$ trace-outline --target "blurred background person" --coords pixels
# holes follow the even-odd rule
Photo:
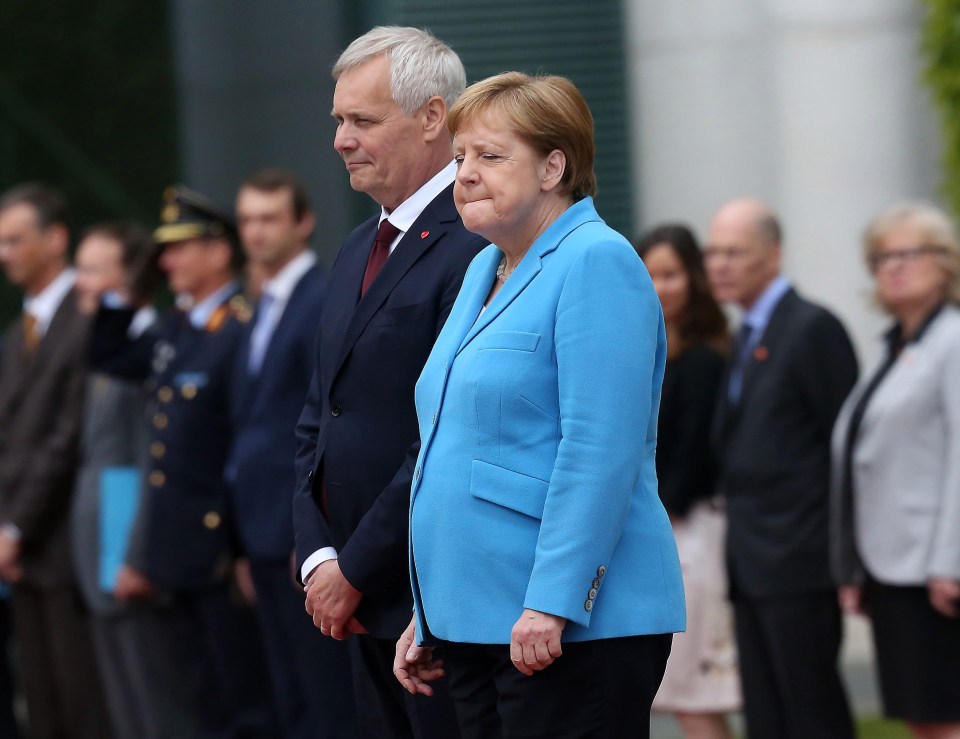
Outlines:
[[[145,406],[146,394],[144,387],[158,333],[157,313],[150,303],[163,278],[157,263],[157,248],[149,233],[135,224],[118,222],[91,225],[79,243],[75,261],[78,310],[92,319],[81,460],[72,506],[71,523],[73,562],[81,594],[90,612],[94,648],[116,739],[168,739],[191,736],[191,716],[173,654],[175,644],[164,611],[153,600],[154,591],[149,582],[122,583],[119,595],[106,588],[102,544],[106,535],[123,537],[123,533],[106,534],[102,528],[117,525],[102,502],[109,475],[126,475],[134,487],[125,494],[138,497],[139,468],[146,450]]]
[[[161,246],[160,263],[180,307],[163,324],[149,376],[149,458],[145,469],[144,500],[134,531],[135,541],[144,545],[128,552],[128,569],[147,576],[170,600],[171,619],[176,633],[178,667],[194,701],[203,737],[272,737],[276,735],[267,677],[255,616],[238,591],[244,585],[235,578],[236,537],[225,470],[232,439],[231,397],[236,365],[252,312],[234,277],[242,257],[233,220],[203,196],[179,185],[165,191],[160,223],[153,236]]]
[[[466,228],[493,242],[474,259],[450,315],[418,381],[416,395],[421,441],[411,496],[410,558],[416,615],[397,645],[396,675],[410,692],[428,692],[440,658],[448,675],[462,734],[466,738],[529,737],[650,736],[650,704],[660,684],[673,633],[685,627],[681,573],[668,518],[658,498],[655,467],[656,417],[666,352],[663,318],[650,278],[630,244],[601,220],[594,207],[594,130],[591,112],[576,86],[563,77],[532,77],[514,71],[475,83],[450,110],[457,167],[454,198]]]
[[[667,355],[659,413],[656,464],[660,498],[670,517],[680,556],[687,610],[687,632],[675,635],[664,678],[653,704],[654,710],[674,713],[688,739],[725,739],[731,736],[725,714],[741,707],[731,608],[727,599],[726,572],[723,563],[725,517],[713,498],[715,490],[715,468],[711,462],[710,429],[723,378],[729,343],[726,317],[710,291],[699,246],[691,229],[679,224],[665,224],[647,231],[635,245],[649,272],[663,310],[667,340]]]
[[[952,221],[941,211],[925,203],[900,203],[883,212],[866,228],[865,258],[875,280],[877,301],[895,322],[884,337],[886,351],[878,366],[857,385],[843,407],[833,435],[834,465],[832,563],[840,588],[841,605],[849,613],[866,613],[871,619],[884,712],[907,722],[915,738],[960,738],[960,439],[960,241]]]
[[[842,323],[826,309],[802,298],[781,273],[782,230],[772,208],[755,199],[739,198],[721,205],[711,221],[704,262],[716,300],[737,304],[744,313],[715,415],[712,438],[719,461],[718,491],[724,496],[727,516],[726,558],[732,599],[747,732],[752,737],[853,739],[854,727],[839,669],[842,620],[830,571],[828,553],[830,436],[838,411],[857,378],[857,359]]]
[[[291,560],[294,549],[292,503],[295,478],[293,462],[295,450],[294,432],[313,374],[315,342],[325,282],[308,243],[317,223],[303,184],[293,172],[269,168],[252,174],[243,181],[235,202],[239,236],[249,265],[255,265],[263,277],[258,305],[238,357],[233,388],[233,446],[227,467],[234,515],[244,557],[248,560],[256,597],[258,618],[279,719],[285,739],[345,739],[359,735],[347,644],[321,636],[305,610],[303,591],[295,579]]]
[[[19,676],[26,700],[31,738],[46,739],[110,737],[110,728],[92,646],[88,614],[77,594],[69,541],[69,510],[79,458],[89,319],[78,310],[73,271],[68,265],[69,232],[65,219],[66,204],[59,193],[42,185],[26,184],[0,195],[0,262],[9,280],[24,291],[23,314],[6,332],[0,384],[0,578],[13,583],[12,601],[14,630],[18,646]]]

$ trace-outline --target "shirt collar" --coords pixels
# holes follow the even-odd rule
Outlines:
[[[202,330],[207,324],[213,312],[233,294],[237,291],[238,287],[236,281],[230,280],[211,295],[190,309],[188,315],[190,323],[195,329]]]
[[[23,307],[25,312],[33,316],[38,330],[41,335],[45,334],[56,313],[67,294],[73,287],[75,280],[75,273],[73,269],[67,267],[54,280],[41,291],[33,296],[24,298]]]
[[[784,276],[778,275],[767,287],[743,317],[743,323],[749,325],[753,333],[762,332],[766,327],[777,305],[790,288],[790,283]]]
[[[301,279],[317,262],[317,256],[309,249],[305,249],[288,263],[272,278],[263,283],[262,292],[271,296],[276,304],[285,304]]]
[[[453,160],[423,185],[412,195],[390,213],[383,207],[381,211],[380,222],[389,217],[390,221],[401,233],[394,245],[409,229],[430,203],[454,181],[456,174],[456,164]]]

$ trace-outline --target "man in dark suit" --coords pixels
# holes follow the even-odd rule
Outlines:
[[[247,177],[238,192],[236,210],[240,239],[248,260],[259,267],[264,278],[259,303],[237,363],[233,397],[234,438],[228,470],[234,516],[242,549],[248,561],[256,594],[258,616],[279,718],[285,739],[331,739],[355,737],[359,734],[346,644],[321,637],[304,611],[302,593],[294,578],[291,559],[294,547],[291,507],[295,479],[291,456],[294,449],[294,432],[313,373],[315,339],[325,281],[308,243],[316,222],[303,185],[294,174],[283,170],[264,170]]]
[[[345,162],[353,189],[369,194],[382,210],[347,236],[329,277],[318,337],[316,370],[298,428],[297,483],[294,505],[298,566],[307,594],[307,609],[322,632],[340,640],[350,636],[355,684],[362,723],[369,736],[456,738],[458,733],[451,706],[441,686],[432,699],[407,695],[392,676],[395,642],[410,621],[412,603],[407,562],[408,506],[418,439],[413,387],[455,298],[468,263],[486,243],[465,230],[453,204],[452,187],[455,171],[445,112],[465,87],[465,74],[459,59],[447,46],[428,34],[413,28],[376,28],[350,44],[334,67],[336,86],[332,111],[338,123],[334,146]]]
[[[129,568],[145,574],[169,600],[171,616],[179,643],[182,675],[197,699],[196,707],[204,737],[274,737],[261,652],[253,613],[238,597],[233,579],[234,547],[229,495],[224,473],[232,439],[230,410],[231,384],[251,311],[232,276],[240,253],[233,222],[200,194],[179,187],[167,189],[160,226],[153,235],[162,249],[160,264],[181,307],[168,318],[157,343],[148,388],[151,392],[149,458],[145,471],[144,497],[132,542],[144,544],[127,553]]]
[[[720,462],[720,492],[725,496],[728,516],[727,557],[741,669],[747,727],[751,738],[853,738],[854,729],[837,665],[842,632],[838,602],[828,568],[828,488],[830,435],[836,415],[857,377],[857,361],[843,325],[825,309],[801,298],[780,274],[781,230],[773,211],[757,200],[739,199],[720,207],[711,224],[705,264],[717,300],[738,304],[745,311],[713,428]]]
[[[64,220],[64,202],[58,194],[40,185],[23,185],[0,197],[0,261],[10,281],[25,292],[24,313],[6,333],[0,384],[0,579],[14,583],[12,598],[14,632],[19,645],[20,676],[28,708],[31,737],[57,739],[61,737],[109,737],[110,731],[92,647],[88,619],[77,592],[69,546],[69,515],[74,479],[78,464],[89,320],[77,311],[73,271],[67,268],[68,230]]]

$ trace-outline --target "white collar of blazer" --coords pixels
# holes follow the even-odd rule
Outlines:
[[[595,209],[592,197],[586,197],[571,205],[537,238],[483,313],[476,317],[488,294],[503,253],[497,248],[488,248],[479,255],[473,268],[479,276],[464,285],[465,308],[461,315],[461,325],[457,326],[457,335],[464,336],[456,353],[460,352],[468,343],[503,311],[529,284],[541,270],[543,257],[556,249],[568,236],[585,223],[602,221]]]

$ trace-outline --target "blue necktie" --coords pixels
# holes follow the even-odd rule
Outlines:
[[[271,338],[273,326],[271,321],[270,311],[275,299],[269,292],[263,292],[258,305],[256,322],[252,331],[250,342],[250,351],[248,363],[248,371],[250,375],[257,375],[261,368],[267,347]]]
[[[742,323],[734,343],[733,352],[733,357],[730,374],[727,397],[732,406],[738,403],[741,395],[744,371],[748,361],[751,347],[751,338],[754,329],[749,323]]]

